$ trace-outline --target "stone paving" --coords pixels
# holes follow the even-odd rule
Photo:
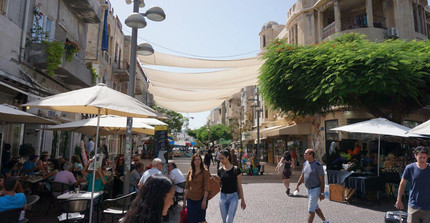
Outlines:
[[[247,205],[246,209],[242,210],[238,206],[234,222],[289,222],[293,223],[300,222],[307,222],[307,202],[305,186],[301,184],[299,196],[295,197],[290,197],[286,195],[284,187],[282,183],[281,176],[274,171],[275,165],[265,164],[265,169],[266,173],[262,176],[244,176],[242,177],[245,200]],[[385,211],[394,210],[394,198],[389,199],[382,197],[379,203],[375,202],[356,202],[348,204],[331,201],[327,199],[319,201],[319,205],[327,219],[331,222],[340,223],[353,223],[384,222]],[[216,222],[222,222],[219,209],[219,194],[209,201],[209,206],[207,212],[207,220],[209,223]],[[185,175],[189,167],[190,163],[189,159],[178,158],[175,162]],[[293,192],[295,186],[301,171],[297,169],[293,171],[292,182],[290,187]],[[169,222],[178,222],[179,214],[172,216]],[[211,166],[211,173],[215,174],[216,166]],[[321,220],[316,216],[314,222],[321,222]],[[179,213],[179,207],[176,213]]]
[[[280,174],[275,173],[274,169],[275,165],[265,164],[265,169],[266,173],[262,176],[242,176],[245,199],[247,206],[246,210],[242,210],[238,206],[234,222],[259,223],[273,222],[276,223],[298,223],[307,222],[307,205],[308,201],[305,196],[306,191],[303,184],[298,197],[290,197],[286,195]],[[354,202],[351,204],[339,203],[326,199],[319,202],[320,207],[328,220],[332,223],[371,223],[384,222],[385,211],[394,210],[394,198],[388,199],[383,197],[379,204],[375,202]],[[49,200],[44,195],[39,203],[35,206],[31,221],[37,223],[45,223],[56,222],[56,208],[50,208],[46,216],[45,213]],[[219,209],[219,194],[209,201],[207,213],[207,222],[212,223],[218,223],[222,222]],[[185,175],[190,167],[190,158],[174,158],[174,161]],[[180,202],[173,212],[171,210],[169,222],[179,222],[179,211],[181,210],[182,202]],[[297,169],[293,171],[290,188],[293,190],[296,184],[300,171]],[[216,174],[216,166],[211,166],[210,170],[212,174]],[[322,222],[316,216],[314,222]],[[145,159],[144,163],[147,165],[151,162]]]

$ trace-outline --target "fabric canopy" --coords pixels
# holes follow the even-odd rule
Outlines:
[[[241,90],[244,87],[256,85],[258,81],[259,70],[264,61],[257,57],[232,60],[211,60],[192,58],[165,54],[157,52],[150,56],[139,56],[139,60],[145,65],[167,66],[187,68],[223,69],[217,71],[194,73],[179,73],[166,71],[145,67],[145,73],[149,80],[149,86],[148,91],[152,94],[157,105],[173,111],[190,113],[210,110],[219,106],[222,102]]]
[[[419,134],[430,135],[430,120],[427,121],[417,126],[409,131],[409,132]]]
[[[257,65],[261,65],[265,62],[258,57],[254,57],[242,59],[230,60],[212,60],[193,58],[172,55],[156,52],[152,55],[148,56],[138,55],[139,60],[145,65],[149,65],[170,66],[174,67],[197,68],[230,68],[250,66]]]

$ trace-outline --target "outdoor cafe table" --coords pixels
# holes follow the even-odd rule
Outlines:
[[[61,200],[78,199],[82,199],[91,200],[91,192],[89,191],[81,192],[77,193],[74,191],[69,191],[71,192],[67,192],[58,196],[57,199]],[[103,194],[103,191],[98,191],[100,192],[94,192],[93,199],[95,199],[97,198]]]

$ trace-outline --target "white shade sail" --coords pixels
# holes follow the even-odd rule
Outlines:
[[[228,68],[243,67],[257,65],[261,65],[265,62],[259,58],[261,57],[254,57],[241,59],[231,60],[212,60],[193,58],[166,54],[158,52],[156,52],[152,55],[148,56],[138,55],[139,60],[145,65],[151,65],[170,66],[174,67],[197,68]]]
[[[210,110],[219,106],[222,102],[241,90],[244,87],[256,85],[258,81],[259,70],[264,61],[257,57],[232,60],[212,60],[192,58],[165,54],[157,52],[150,56],[139,56],[139,60],[145,65],[171,66],[172,67],[210,69],[224,69],[218,71],[194,73],[179,73],[160,70],[149,68],[145,68],[145,73],[149,80],[149,86],[148,91],[152,94],[157,105],[177,112],[200,112]]]
[[[417,126],[409,131],[411,133],[427,135],[430,135],[430,120],[427,121]]]
[[[155,96],[154,95],[154,99],[157,103],[157,105],[167,109],[172,110],[178,112],[188,113],[199,112],[207,111],[211,109],[215,108],[221,105],[224,100],[225,99],[216,100],[194,101],[189,102],[181,101],[166,101]]]
[[[196,88],[200,88],[202,85],[213,84],[217,84],[217,83],[228,86],[231,83],[235,83],[242,82],[248,80],[254,80],[253,84],[257,84],[257,79],[259,72],[260,65],[256,66],[252,66],[230,69],[219,71],[210,72],[194,73],[178,73],[145,68],[145,72],[147,76],[151,81],[167,83],[173,83],[181,85],[190,85]]]
[[[48,127],[47,130],[55,130],[70,131],[77,132],[92,136],[96,135],[97,123],[97,117],[95,118],[85,119],[62,124]],[[126,130],[127,117],[104,115],[100,117],[100,135],[120,135],[125,134]],[[143,134],[154,135],[154,127],[150,126],[146,120],[142,118],[133,118],[133,122],[132,131],[135,134]]]
[[[155,95],[158,99],[162,99],[166,101],[181,101],[185,102],[194,101],[214,100],[221,99],[228,99],[232,95],[240,91],[240,88],[227,89],[211,90],[181,90],[173,88],[157,87],[149,86],[149,90],[151,94]]]

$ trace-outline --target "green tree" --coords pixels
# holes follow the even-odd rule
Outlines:
[[[265,102],[275,109],[279,109],[293,116],[303,116],[332,111],[334,106],[348,106],[354,109],[363,109],[377,117],[389,117],[396,122],[400,122],[403,117],[430,103],[430,41],[389,40],[379,43],[371,42],[362,35],[356,34],[345,34],[331,41],[324,42],[319,45],[312,45],[300,46],[287,44],[285,40],[276,40],[268,46],[268,50],[263,57],[266,61],[262,67],[259,79],[259,87]]]
[[[167,124],[168,124],[169,133],[175,135],[181,132],[181,130],[184,124],[189,122],[188,118],[177,112],[176,112],[154,105],[153,108],[155,110],[158,112],[163,114],[166,115],[167,119],[161,120],[164,122]]]
[[[231,132],[230,127],[226,125],[218,124],[219,125],[214,125],[209,127],[209,133],[206,126],[203,126],[198,129],[192,130],[187,130],[187,134],[193,137],[203,144],[207,145],[209,148],[209,143],[214,143],[218,140],[228,140],[232,139],[232,135]]]

